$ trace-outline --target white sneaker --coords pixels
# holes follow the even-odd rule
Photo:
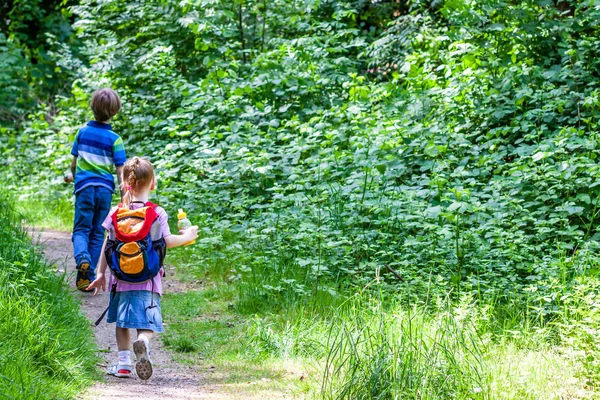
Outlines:
[[[136,362],[135,366],[137,374],[140,379],[145,380],[149,379],[152,375],[153,371],[152,364],[150,359],[148,346],[146,342],[141,339],[137,339],[133,344],[133,348],[136,358]]]
[[[113,364],[108,368],[107,373],[108,374],[113,375],[120,378],[128,378],[131,376],[132,370],[132,365],[122,364]]]

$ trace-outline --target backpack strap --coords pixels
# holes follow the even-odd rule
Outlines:
[[[145,211],[144,221],[142,226],[137,232],[131,233],[127,233],[121,232],[118,228],[118,220],[120,212],[123,208],[119,207],[117,209],[112,215],[111,219],[114,227],[115,227],[115,234],[117,239],[123,242],[128,242],[140,240],[148,235],[154,222],[158,217],[156,210],[156,206],[148,206]]]
[[[108,311],[113,300],[116,294],[116,289],[117,285],[116,281],[112,286],[110,294],[109,304],[102,314],[94,324],[95,327],[97,327],[101,322]]]
[[[145,205],[146,206],[151,207],[155,209],[159,206],[158,205],[153,203],[149,201],[145,203],[140,201],[134,201],[129,204],[134,203],[140,203]],[[124,204],[123,203],[119,203],[117,206],[117,208],[123,208]]]
[[[162,236],[162,227],[158,219],[158,214],[157,212],[157,217],[154,221],[151,227],[150,234],[152,241],[154,241],[158,240],[163,237]],[[151,207],[155,210],[157,209],[158,205],[155,204],[151,202],[146,202],[144,206]],[[162,266],[162,261],[161,264]]]

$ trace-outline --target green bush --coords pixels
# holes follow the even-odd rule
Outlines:
[[[150,155],[160,174],[157,201],[171,211],[183,206],[203,224],[207,238],[200,245],[208,251],[234,245],[245,258],[232,276],[252,287],[246,292],[257,299],[286,300],[368,282],[379,272],[391,287],[422,297],[429,289],[441,296],[451,288],[496,298],[534,286],[540,295],[548,279],[569,279],[595,266],[600,240],[596,187],[600,173],[595,160],[599,157],[597,34],[598,6],[592,3],[564,2],[455,1],[429,7],[419,1],[397,8],[359,1],[299,1],[256,2],[252,1],[176,3],[160,8],[148,3],[132,5],[124,1],[98,4],[84,1],[73,9],[76,33],[85,41],[90,64],[79,65],[72,54],[62,54],[62,61],[80,66],[71,97],[58,99],[55,120],[48,121],[41,110],[1,147],[7,164],[20,173],[9,186],[21,190],[49,184],[57,197],[69,192],[60,180],[69,163],[68,148],[78,127],[89,115],[86,102],[97,85],[113,85],[124,99],[124,108],[114,121],[115,130],[123,135],[129,154]],[[573,268],[564,275],[557,260],[569,258]],[[150,21],[154,29],[135,29]],[[48,174],[35,173],[40,164]],[[227,237],[241,238],[231,245]],[[389,270],[399,271],[400,281]]]

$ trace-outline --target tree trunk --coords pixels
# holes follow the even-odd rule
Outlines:
[[[240,37],[242,56],[243,63],[247,63],[247,59],[245,50],[245,46],[244,31],[242,18],[243,16],[242,10],[243,0],[240,0],[238,4],[238,21]]]

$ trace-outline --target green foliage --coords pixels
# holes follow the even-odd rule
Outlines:
[[[412,11],[399,10],[400,15],[383,34],[377,28],[366,33],[354,3],[269,2],[199,3],[155,7],[151,2],[139,7],[123,2],[79,5],[73,9],[80,19],[75,24],[80,36],[87,41],[91,64],[74,88],[74,98],[63,102],[64,109],[81,109],[97,82],[112,82],[124,98],[124,111],[115,121],[115,129],[125,136],[130,154],[150,154],[160,172],[159,202],[173,208],[180,205],[208,216],[206,231],[215,238],[225,231],[243,235],[243,253],[261,254],[256,263],[270,269],[258,274],[268,276],[263,292],[292,290],[299,294],[334,288],[326,282],[366,282],[388,266],[404,276],[404,284],[389,274],[389,282],[420,294],[430,278],[438,281],[441,293],[460,283],[460,289],[506,293],[559,275],[553,260],[563,255],[575,257],[579,274],[596,261],[596,178],[597,108],[594,20],[598,7],[579,5],[568,16],[549,4],[495,2],[468,7],[448,2],[434,13],[415,4]],[[81,115],[76,119],[66,114],[50,128],[64,134],[46,144],[46,154],[64,154]],[[153,21],[153,29],[138,31],[141,21]],[[253,266],[248,264],[240,277],[249,277]],[[576,31],[580,39],[555,33]],[[360,71],[372,70],[373,80]],[[67,165],[62,157],[54,165]]]
[[[271,0],[130,2],[123,0],[99,3],[85,0],[73,7],[75,33],[84,44],[81,57],[65,48],[54,60],[75,76],[69,97],[58,97],[51,117],[44,107],[32,113],[23,128],[0,139],[1,162],[13,172],[2,178],[10,188],[25,194],[42,185],[51,189],[44,196],[59,199],[69,193],[60,180],[69,163],[68,148],[78,127],[90,116],[86,106],[93,90],[102,85],[115,87],[125,104],[112,125],[124,137],[128,154],[149,156],[160,174],[156,201],[171,211],[183,206],[203,233],[189,259],[191,273],[199,278],[207,271],[238,289],[237,308],[246,313],[290,307],[313,298],[328,304],[342,301],[349,292],[379,279],[384,290],[401,294],[402,301],[430,306],[429,299],[468,295],[493,307],[490,331],[501,336],[524,321],[546,331],[543,341],[557,345],[572,339],[575,347],[597,355],[596,342],[585,335],[596,301],[580,283],[598,274],[600,156],[599,6],[592,1],[510,1],[502,0],[389,3],[366,1]],[[275,354],[292,354],[296,345],[257,322],[258,349]],[[25,67],[19,48],[6,46],[13,54],[6,61],[14,71]],[[202,348],[198,343],[173,338],[173,347],[192,352]],[[17,72],[2,77],[14,88],[20,87]],[[572,330],[564,328],[572,317],[579,321]],[[295,326],[288,328],[289,337],[298,337]],[[597,384],[592,371],[589,385]],[[596,361],[587,362],[591,372]]]
[[[27,89],[27,84],[22,78],[27,72],[29,65],[23,55],[22,51],[12,43],[7,41],[5,35],[0,32],[0,51],[2,56],[0,59],[0,67],[3,72],[0,76],[0,86],[3,90],[2,101],[0,105],[0,119],[4,121],[15,117],[15,116],[25,100],[22,96],[23,91]]]
[[[71,72],[76,70],[77,64],[61,64],[60,60],[65,58],[66,54],[78,53],[78,45],[72,36],[71,17],[68,7],[72,2],[65,0],[26,0],[15,0],[4,3],[0,11],[0,68],[2,72],[0,79],[0,90],[3,94],[0,98],[0,129],[19,126],[40,103],[52,106],[56,95],[65,93],[70,84]]]
[[[565,278],[584,273],[597,263],[597,129],[598,105],[596,41],[598,6],[494,1],[473,3],[449,2],[435,10],[415,2],[410,9],[397,9],[387,28],[364,29],[371,16],[382,10],[352,2],[199,2],[161,5],[120,2],[82,3],[74,8],[78,36],[85,41],[90,66],[82,68],[71,98],[59,100],[59,116],[49,124],[39,113],[19,140],[15,162],[47,156],[57,184],[68,163],[68,147],[77,126],[85,120],[84,110],[93,88],[111,83],[122,95],[125,106],[113,125],[125,138],[129,154],[150,155],[160,173],[159,202],[172,209],[181,206],[206,217],[204,246],[211,251],[222,236],[239,236],[240,254],[251,254],[238,271],[239,280],[261,282],[251,286],[257,296],[335,292],[350,281],[361,285],[380,273],[390,285],[420,296],[428,289],[444,293],[452,287],[496,298],[562,276],[555,260],[569,257],[572,268]],[[152,29],[137,29],[146,21],[152,21]],[[41,180],[28,164],[35,185]],[[399,281],[388,270],[397,270],[404,280]]]
[[[95,361],[89,324],[79,310],[79,305],[69,294],[62,276],[57,275],[41,258],[39,250],[33,247],[30,240],[22,229],[6,195],[0,194],[0,223],[0,299],[0,335],[2,339],[0,350],[0,392],[4,397],[12,399],[39,399],[46,398],[67,399],[74,398],[95,374]]]
[[[293,291],[298,294],[333,289],[349,280],[363,284],[381,270],[390,284],[420,294],[432,278],[442,294],[450,287],[501,295],[561,275],[553,259],[571,257],[577,275],[597,263],[597,169],[594,160],[598,157],[597,6],[585,4],[525,2],[515,3],[496,1],[472,3],[449,2],[434,10],[414,2],[411,9],[398,9],[387,29],[364,29],[364,8],[353,2],[206,2],[167,4],[113,2],[100,4],[84,2],[74,8],[78,36],[85,41],[90,67],[82,68],[71,98],[59,101],[60,115],[49,124],[39,113],[17,139],[23,161],[43,154],[57,181],[68,162],[67,149],[94,86],[110,83],[122,94],[125,106],[113,125],[126,139],[130,154],[151,155],[160,172],[159,202],[173,208],[180,205],[207,216],[207,235],[241,234],[244,253],[260,254],[252,259],[266,268],[263,292]],[[387,273],[388,267],[401,272],[403,283]],[[240,278],[248,277],[253,265],[247,265]],[[137,29],[146,21],[152,21],[152,29]]]

